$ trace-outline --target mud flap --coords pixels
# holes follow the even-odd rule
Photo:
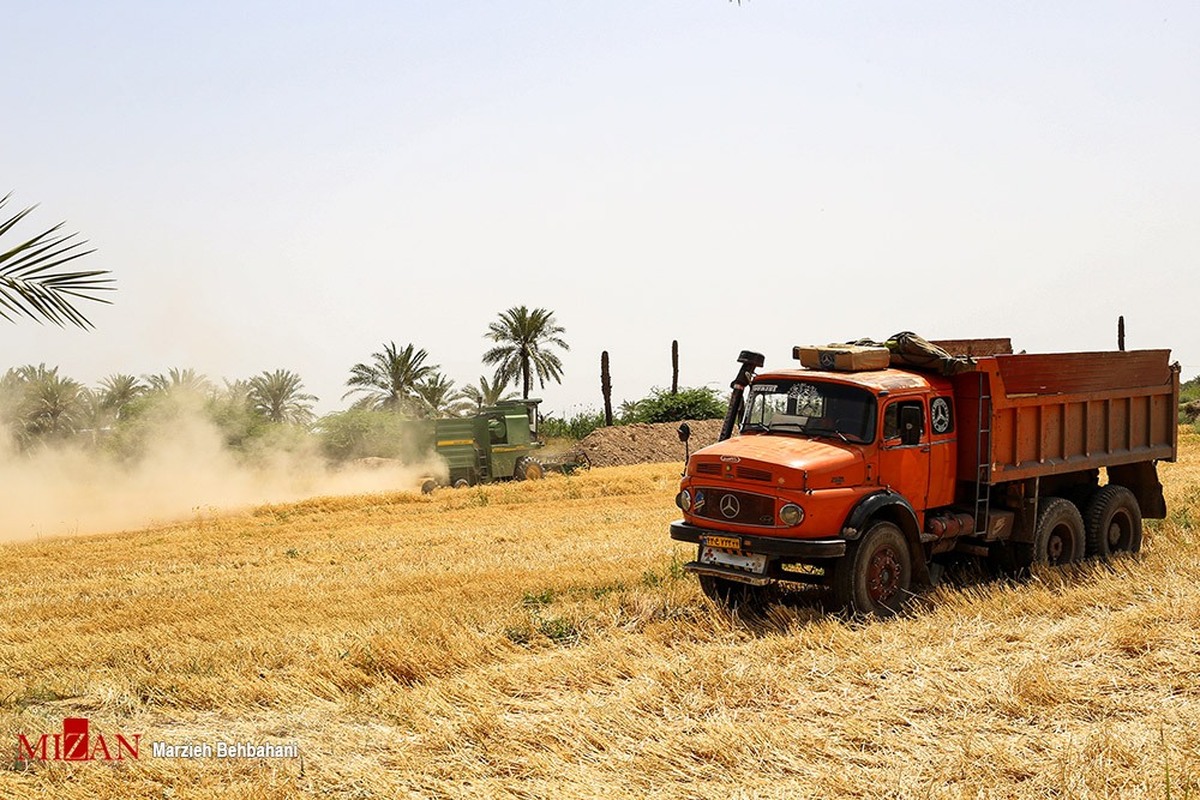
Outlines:
[[[1148,461],[1108,467],[1107,470],[1110,483],[1123,486],[1131,491],[1137,500],[1143,519],[1164,519],[1167,514],[1162,485],[1157,475],[1155,462]]]

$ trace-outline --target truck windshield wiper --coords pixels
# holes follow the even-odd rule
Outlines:
[[[805,426],[803,423],[791,421],[776,421],[769,423],[766,427],[767,431],[781,430],[786,427],[789,427],[799,432],[805,432]]]
[[[836,428],[807,428],[805,431],[811,435],[828,437],[835,436],[845,443],[850,443],[846,435]]]

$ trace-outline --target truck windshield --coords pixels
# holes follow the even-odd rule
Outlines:
[[[741,428],[743,432],[763,431],[833,437],[849,442],[870,443],[874,436],[876,401],[868,390],[841,384],[799,380],[766,380],[750,386],[746,412]]]

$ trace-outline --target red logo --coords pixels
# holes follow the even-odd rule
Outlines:
[[[141,734],[132,735],[132,740],[118,733],[112,740],[98,732],[92,733],[88,718],[64,718],[62,733],[43,734],[33,742],[24,734],[17,734],[17,763],[26,763],[33,761],[123,761],[127,757],[138,760]]]

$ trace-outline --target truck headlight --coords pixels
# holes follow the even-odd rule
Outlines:
[[[676,495],[676,503],[680,509],[686,512],[691,510],[692,499],[689,491],[685,489]]]
[[[779,517],[782,523],[787,526],[794,526],[800,524],[803,520],[805,515],[803,510],[800,506],[790,503],[783,506],[779,512]]]

